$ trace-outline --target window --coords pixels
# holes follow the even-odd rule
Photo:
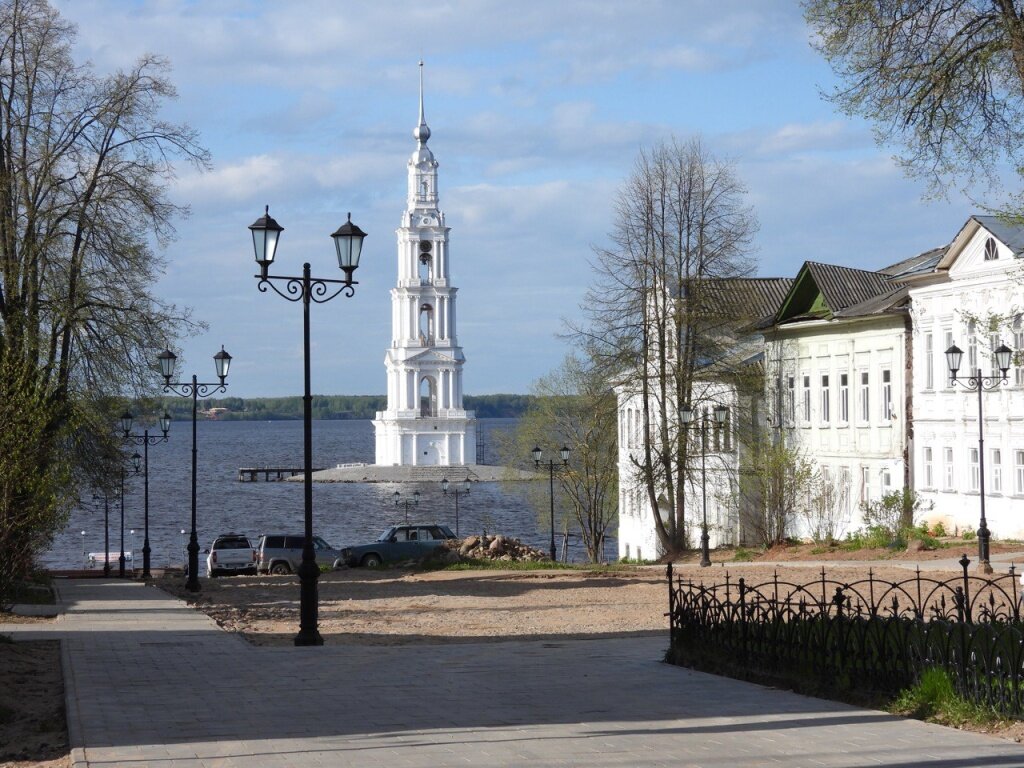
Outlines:
[[[1001,370],[998,367],[998,361],[995,354],[995,351],[1001,344],[999,333],[989,333],[989,353],[991,369],[990,370],[990,375],[1001,378],[1002,374]]]
[[[967,330],[968,337],[967,366],[972,376],[977,369],[978,365],[976,324],[973,320],[968,323]]]
[[[866,504],[870,502],[870,471],[868,467],[862,467],[861,470],[860,498],[862,503]]]
[[[723,433],[723,450],[726,452],[732,452],[731,427],[731,409],[726,412],[725,420],[722,425]]]
[[[840,374],[839,410],[839,419],[841,423],[849,423],[849,379],[848,374]]]
[[[791,424],[795,419],[795,376],[787,376],[787,384],[788,388],[787,395],[787,414],[788,420]]]
[[[808,375],[803,375],[802,380],[802,400],[803,422],[810,422],[811,418],[811,392],[810,387],[811,377]]]
[[[923,451],[924,477],[924,486],[927,488],[934,488],[934,482],[933,449],[930,447],[925,447]]]
[[[887,369],[882,371],[882,412],[881,417],[883,421],[888,421],[893,417],[892,400],[891,371]]]
[[[892,484],[891,470],[888,468],[883,468],[880,473],[881,491],[883,495],[887,494],[891,492]]]
[[[1015,352],[1014,356],[1015,368],[1015,384],[1018,386],[1024,386],[1024,360],[1022,360],[1021,351],[1024,350],[1024,321],[1021,314],[1016,314],[1013,321],[1013,345]]]
[[[841,508],[844,513],[849,513],[850,509],[850,492],[852,485],[850,468],[843,465],[840,469],[839,478],[841,498]]]
[[[829,377],[827,374],[822,374],[820,380],[821,384],[820,395],[820,407],[821,423],[828,424],[830,420],[830,400]]]
[[[925,346],[925,388],[930,390],[934,388],[934,339],[932,333],[927,333],[924,338]]]
[[[954,345],[953,336],[952,331],[947,329],[944,332],[945,343],[944,341],[943,353]],[[947,388],[951,388],[953,384],[948,371],[948,365],[943,361],[942,369],[945,373],[943,373]]]
[[[990,453],[991,474],[990,479],[990,491],[997,494],[1002,492],[1002,478],[1001,455],[1001,449],[992,449]]]
[[[954,467],[954,453],[952,447],[943,447],[943,454],[944,484],[943,486],[944,490],[951,491],[954,489],[954,482],[955,478]]]
[[[969,448],[969,490],[973,492],[978,492],[980,485],[980,477],[979,452],[977,448]]]
[[[1015,450],[1015,492],[1019,495],[1024,495],[1024,450]]]
[[[865,371],[860,373],[860,421],[865,422],[870,421],[869,382],[869,373]]]
[[[984,261],[998,260],[998,250],[997,245],[994,239],[990,237],[986,240],[984,248]]]

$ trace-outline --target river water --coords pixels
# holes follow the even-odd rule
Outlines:
[[[237,481],[239,467],[268,466],[302,467],[302,421],[200,421],[197,425],[198,461],[197,490],[197,529],[201,550],[208,547],[216,535],[231,531],[249,535],[254,543],[261,532],[303,533],[303,483]],[[446,523],[455,530],[454,496],[443,496],[439,483],[314,483],[314,531],[333,545],[345,546],[373,541],[387,525],[405,521],[405,505],[396,508],[391,496],[396,489],[411,501],[413,490],[421,491],[419,506],[409,510],[409,521]],[[174,422],[169,441],[149,448],[150,541],[153,567],[182,564],[191,523],[191,423]],[[528,504],[524,490],[513,484],[473,483],[471,494],[459,497],[459,528],[462,536],[478,532],[504,533],[547,552],[550,529]],[[313,426],[313,466],[320,469],[351,462],[374,462],[374,432],[370,420],[314,421]],[[42,566],[57,569],[83,567],[86,553],[104,551],[104,503],[102,498],[74,510],[68,525],[41,559]],[[143,537],[143,481],[141,475],[126,478],[124,549],[136,553],[136,568],[141,568]],[[484,432],[487,463],[498,462],[493,453],[495,431],[513,429],[516,419],[482,419],[478,423]],[[109,521],[110,551],[120,552],[120,500],[110,500]],[[582,547],[570,540],[568,556],[571,561],[586,560]],[[607,551],[614,553],[614,541]]]

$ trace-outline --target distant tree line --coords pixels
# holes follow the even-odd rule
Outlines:
[[[201,401],[200,410],[205,411],[215,408],[225,408],[225,412],[218,414],[219,420],[295,420],[303,417],[302,397],[297,396],[272,398],[240,398],[236,397],[214,398]],[[387,409],[386,395],[337,395],[331,396],[315,395],[312,400],[313,418],[319,420],[343,420],[374,419],[377,411]],[[477,418],[514,418],[523,415],[535,399],[532,395],[495,394],[476,396],[464,396],[464,403],[467,410],[475,411]],[[187,420],[191,418],[191,402],[178,398],[162,398],[160,407],[168,411],[175,420]]]

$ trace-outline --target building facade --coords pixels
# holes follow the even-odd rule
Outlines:
[[[863,506],[892,491],[911,488],[921,500],[920,517],[955,534],[978,528],[983,494],[987,521],[994,538],[1024,538],[1024,228],[987,215],[971,217],[951,243],[874,272],[806,262],[768,321],[760,324],[765,393],[761,414],[750,408],[753,420],[815,462],[824,484],[832,488],[837,537],[863,527]],[[620,556],[659,555],[651,505],[638,486],[633,456],[642,450],[637,397],[624,384],[620,388]],[[725,504],[713,508],[712,542],[742,541],[743,510],[733,511]],[[744,469],[743,440],[735,439],[731,462],[721,462],[722,474],[715,477],[716,497],[724,499],[734,487],[724,475]],[[802,510],[794,510],[791,534],[805,539],[815,527],[810,497]],[[945,351],[954,344],[964,351],[958,383],[951,382]],[[1013,351],[1012,366],[1003,382],[993,352],[1002,343]],[[983,419],[979,422],[979,394],[962,385],[977,375],[990,377],[990,385],[980,396]],[[700,495],[690,486],[684,503],[689,510],[700,504]]]
[[[388,400],[387,410],[377,413],[374,422],[377,465],[456,466],[476,464],[476,422],[473,413],[463,409],[463,369],[465,358],[456,334],[456,289],[451,283],[449,233],[444,214],[438,207],[438,164],[427,144],[431,134],[424,117],[422,66],[420,62],[419,122],[413,133],[418,145],[408,161],[408,203],[397,232],[398,248],[397,285],[391,290],[392,312],[392,339],[385,358]]]
[[[983,469],[987,522],[994,538],[1024,538],[1024,347],[1024,288],[1021,271],[1021,256],[1024,251],[1024,228],[1010,226],[991,215],[969,218],[931,273],[916,277],[909,285],[913,318],[914,395],[914,460],[913,487],[931,508],[924,515],[953,533],[976,529],[979,525]],[[964,352],[958,379],[981,375],[1000,377],[993,352],[1002,343],[1014,350],[1013,365],[1005,382],[981,393],[984,436],[983,454],[979,445],[979,395],[950,380],[945,350],[954,344]]]

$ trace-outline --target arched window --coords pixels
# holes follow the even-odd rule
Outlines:
[[[419,323],[420,342],[426,345],[432,345],[434,342],[434,317],[432,305],[425,303],[420,306]]]
[[[420,417],[432,417],[437,415],[437,391],[436,384],[433,378],[429,376],[424,376],[420,381],[419,393],[420,399]]]
[[[431,253],[432,249],[432,242],[424,240],[419,242],[419,270],[418,274],[421,281],[425,281],[429,283],[432,279],[433,265],[433,261]]]
[[[984,253],[984,261],[997,260],[998,258],[998,249],[994,238],[989,237],[985,242]]]

